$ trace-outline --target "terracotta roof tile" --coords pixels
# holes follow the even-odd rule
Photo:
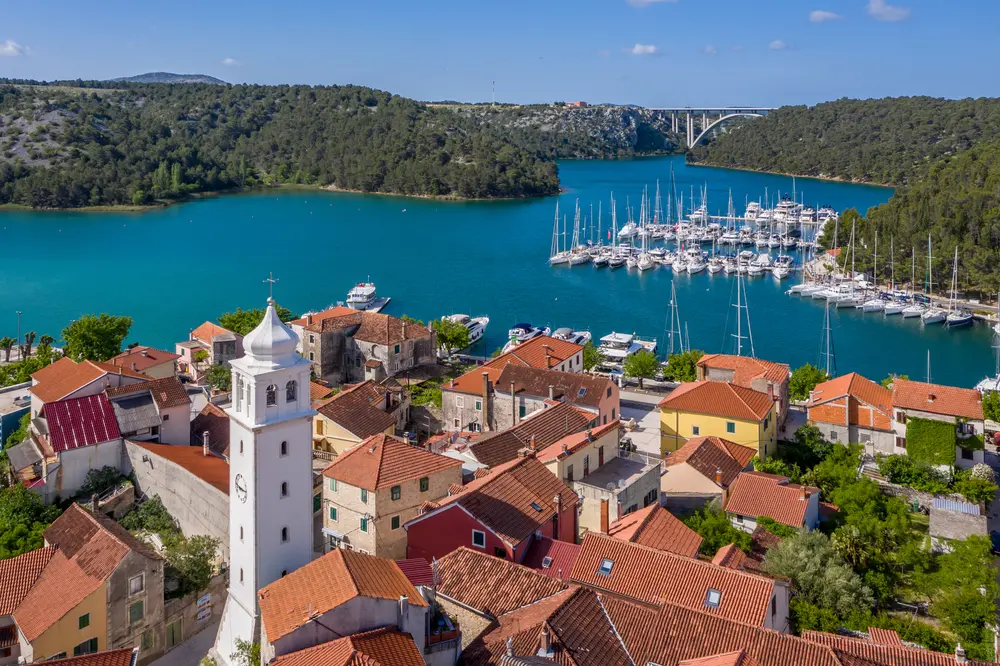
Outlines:
[[[582,432],[592,425],[596,418],[594,414],[578,408],[568,403],[561,403],[545,409],[539,410],[507,430],[482,435],[469,445],[469,450],[479,462],[492,467],[514,460],[521,449],[528,447],[534,437],[536,450],[541,450],[558,441],[567,434]]]
[[[121,353],[109,360],[109,364],[131,369],[135,363],[135,371],[144,372],[149,368],[174,361],[180,357],[178,354],[146,346],[136,346]]]
[[[660,409],[670,409],[754,421],[763,420],[773,408],[774,400],[765,393],[729,383],[706,380],[682,384],[659,403]]]
[[[371,631],[352,635],[277,657],[272,663],[281,666],[424,666],[425,662],[410,634],[400,632],[388,626]]]
[[[704,476],[714,482],[716,469],[722,471],[722,483],[725,488],[732,483],[738,474],[744,470],[756,454],[756,450],[719,437],[707,436],[691,438],[678,450],[668,455],[664,462],[667,467],[683,463],[687,463]]]
[[[424,450],[393,436],[381,433],[368,438],[339,456],[323,470],[324,477],[334,478],[343,483],[373,491],[432,475],[445,470],[461,467],[461,461]]]
[[[54,547],[43,547],[8,559],[0,560],[0,616],[12,614],[27,594],[55,552]]]
[[[549,336],[538,336],[522,344],[510,351],[488,361],[457,378],[450,384],[443,385],[442,389],[480,395],[482,391],[482,373],[486,371],[491,382],[496,383],[504,369],[509,365],[532,368],[551,369],[583,350],[582,346]]]
[[[53,660],[46,660],[46,666],[50,664],[58,666],[134,666],[138,658],[137,648],[127,647],[118,649]]]
[[[210,345],[214,337],[221,335],[236,335],[233,332],[209,321],[206,321],[193,330],[190,335],[190,339],[198,340]]]
[[[114,365],[108,362],[83,361],[81,364],[89,364],[109,374],[118,375],[140,379],[144,381],[149,381],[150,377],[140,372],[134,371],[129,368]]]
[[[818,488],[789,483],[787,477],[757,472],[742,472],[729,488],[727,501],[724,507],[726,512],[751,517],[767,516],[783,524],[797,528],[803,526],[809,502],[808,497],[819,492]],[[802,499],[802,488],[806,491],[806,500]]]
[[[549,597],[566,588],[561,581],[542,574],[530,568],[468,548],[463,546],[438,560],[439,593],[481,613],[494,618],[521,607]]]
[[[229,457],[230,419],[223,409],[211,403],[207,403],[200,413],[193,418],[190,427],[192,445],[199,446],[203,445],[203,436],[206,430],[209,434],[209,442],[210,450],[216,454],[225,457]]]
[[[749,357],[723,354],[706,354],[699,359],[696,365],[707,368],[730,370],[734,371],[733,383],[750,389],[752,381],[759,378],[763,378],[773,383],[780,384],[790,378],[789,365]]]
[[[616,419],[609,423],[566,435],[538,451],[538,459],[544,462],[553,461],[570,455],[587,445],[597,441],[608,434],[614,432],[615,436],[612,443],[616,452],[620,439],[620,421]],[[536,448],[538,447],[536,436]]]
[[[260,590],[258,596],[261,618],[269,641],[273,642],[321,615],[357,597],[364,597],[397,601],[405,595],[413,606],[427,606],[425,600],[393,561],[343,549],[335,549],[330,552],[281,578]]]
[[[336,389],[314,381],[310,381],[310,399],[313,401],[322,400],[331,396]]]
[[[384,432],[397,423],[393,415],[377,407],[372,403],[380,401],[384,398],[373,393],[374,382],[367,381],[342,391],[316,408],[319,413],[361,439]]]
[[[137,441],[130,442],[176,465],[229,496],[230,474],[229,462],[214,455],[205,456],[201,446],[184,446],[159,444]]]
[[[575,492],[553,474],[537,459],[529,456],[506,463],[495,468],[486,476],[478,478],[465,485],[461,493],[438,500],[439,507],[413,520],[421,520],[433,514],[447,510],[456,503],[511,545],[515,546],[532,536],[539,527],[551,519],[556,512],[554,499],[557,495],[561,500],[564,511],[571,507],[575,507],[579,499]]]
[[[310,324],[318,324],[327,319],[358,313],[358,311],[344,306],[334,306],[320,312],[315,313],[311,313]],[[295,325],[306,327],[308,314],[287,323]]]
[[[109,399],[103,393],[83,397],[45,403],[43,410],[49,433],[49,441],[54,451],[59,452],[88,446],[117,439],[121,436],[115,414]]]
[[[611,388],[613,394],[615,385],[609,378],[577,372],[565,372],[543,368],[525,367],[514,364],[506,364],[495,381],[497,391],[509,392],[512,381],[516,393],[539,397],[549,397],[549,386],[552,386],[554,399],[596,408]]]
[[[802,632],[802,638],[808,642],[833,648],[837,652],[866,659],[875,664],[890,666],[954,666],[956,662],[955,655],[899,645],[886,645],[862,639],[815,631],[808,630]],[[971,666],[985,666],[990,663],[970,659],[967,663]]]
[[[981,395],[977,390],[932,384],[896,378],[893,383],[892,400],[893,407],[944,415],[979,420],[983,418]]]
[[[845,396],[850,396],[861,402],[871,406],[887,416],[891,416],[893,391],[856,373],[850,373],[818,384],[810,394],[807,407],[811,408]]]
[[[152,380],[141,383],[137,383],[116,387],[109,387],[106,391],[108,397],[112,399],[128,395],[134,395],[138,393],[148,392],[160,409],[189,405],[191,401],[182,382],[174,376]]]
[[[628,514],[610,525],[608,535],[617,539],[639,544],[652,548],[693,558],[697,556],[702,541],[702,537],[688,527],[671,513],[658,504],[653,504],[648,507]]]
[[[313,324],[306,326],[306,330],[320,332],[353,329],[348,335],[356,340],[387,346],[409,340],[431,337],[431,331],[427,327],[411,322],[405,322],[399,318],[384,314],[365,311],[353,311],[349,314],[329,317],[319,322],[314,320]]]
[[[713,565],[726,567],[734,569],[743,569],[748,556],[738,547],[733,542],[719,549],[712,560]]]
[[[678,666],[759,666],[759,662],[748,656],[745,650],[741,649],[739,650],[702,658],[687,660],[680,662]]]
[[[423,558],[408,559],[396,560],[396,564],[411,583],[415,586],[430,586],[434,584],[434,574],[431,565]]]
[[[51,402],[59,400],[103,377],[108,371],[88,361],[77,363],[68,357],[64,357],[33,374],[32,378],[35,383],[29,390],[33,395],[43,402]]]
[[[648,604],[674,603],[689,608],[701,610],[755,626],[761,626],[767,617],[774,582],[765,578],[593,533],[585,535],[571,575],[572,581]],[[717,607],[706,606],[709,589],[720,591],[721,597]],[[598,571],[606,559],[613,563],[607,576]]]
[[[565,581],[569,579],[573,564],[580,548],[579,544],[556,540],[549,537],[536,537],[529,546],[523,558],[523,565],[549,577]]]

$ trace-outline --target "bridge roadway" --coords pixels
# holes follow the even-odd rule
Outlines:
[[[671,108],[650,108],[649,110],[671,114],[671,130],[676,134],[679,130],[679,115],[684,113],[687,136],[687,148],[692,148],[714,127],[729,119],[739,117],[750,118],[763,117],[770,111],[775,110],[775,107],[683,107]],[[695,127],[700,121],[700,128]]]

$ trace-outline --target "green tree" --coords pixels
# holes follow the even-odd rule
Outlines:
[[[40,496],[18,484],[0,491],[0,559],[6,559],[39,548],[43,545],[43,532],[58,516],[60,512],[57,507],[43,504]]]
[[[174,163],[171,168],[171,189],[175,192],[180,192],[183,184],[182,173],[182,166],[178,163]]]
[[[120,520],[120,525],[134,534],[145,532],[156,533],[165,545],[171,544],[178,540],[183,538],[181,531],[176,521],[165,508],[158,495],[154,496],[136,505]]]
[[[623,364],[623,372],[626,377],[633,377],[638,379],[640,389],[643,388],[643,379],[654,378],[660,366],[659,359],[653,353],[644,349],[627,356]]]
[[[798,428],[794,434],[793,442],[779,447],[779,452],[782,458],[803,469],[811,469],[828,457],[833,450],[834,445],[825,439],[820,430],[815,425],[807,424]]]
[[[985,418],[994,421],[1000,421],[1000,392],[994,391],[989,391],[982,396],[982,406]],[[0,340],[0,347],[2,347],[3,340]]]
[[[85,315],[69,324],[62,332],[62,338],[66,341],[65,352],[67,356],[77,361],[85,360],[106,361],[121,352],[122,343],[127,336],[133,322],[131,318],[126,316],[114,316],[103,313],[97,316]]]
[[[595,346],[592,340],[588,340],[583,349],[583,364],[585,370],[590,371],[594,369],[602,360],[602,356]]]
[[[402,314],[400,319],[409,323],[410,324],[415,324],[419,326],[423,326],[424,322],[418,319],[412,317],[406,314]]]
[[[704,354],[702,350],[692,350],[670,355],[667,360],[667,364],[664,375],[667,380],[678,382],[691,382],[697,380],[697,363]]]
[[[11,352],[16,342],[11,336],[5,336],[0,339],[0,349],[4,350],[5,358],[5,362],[8,363],[10,362],[10,358]]]
[[[222,327],[241,335],[245,336],[258,326],[263,319],[266,308],[254,308],[246,310],[238,308],[233,312],[226,312],[219,316],[219,322]],[[279,305],[275,306],[276,313],[282,322],[287,322],[298,317],[289,310]]]
[[[699,551],[703,556],[713,557],[719,549],[731,543],[735,543],[743,552],[750,552],[753,545],[751,535],[743,531],[733,527],[727,514],[718,508],[708,506],[683,519],[684,523],[703,538]]]
[[[19,423],[19,427],[8,436],[5,446],[8,448],[20,443],[27,437],[30,426],[31,418],[30,410],[21,417]]]
[[[256,642],[252,643],[239,638],[235,640],[236,646],[236,652],[231,655],[231,659],[239,666],[260,666],[260,644]]]
[[[169,545],[166,550],[166,557],[170,565],[175,571],[184,589],[188,592],[200,591],[206,588],[210,582],[215,569],[214,562],[217,556],[219,541],[213,537],[202,535],[198,535],[177,540]]]
[[[136,189],[131,198],[131,203],[136,206],[139,206],[145,203],[147,199],[147,195],[142,189]]]
[[[208,351],[203,349],[199,349],[193,353],[192,358],[193,363],[197,366],[201,366],[205,363],[209,361],[210,355]]]
[[[208,384],[216,390],[220,392],[227,392],[231,390],[232,377],[231,376],[231,368],[225,364],[216,364],[211,366],[205,374],[205,378]]]
[[[798,483],[801,478],[802,471],[796,464],[790,463],[778,456],[773,456],[769,458],[762,460],[758,457],[754,456],[752,463],[754,471],[756,471],[788,477],[794,483]]]
[[[792,372],[789,382],[789,391],[791,399],[796,400],[808,400],[811,391],[819,384],[829,379],[826,371],[807,363]]]
[[[1000,587],[997,582],[997,571],[993,563],[990,539],[984,536],[972,536],[965,540],[952,542],[952,551],[941,556],[936,581],[939,591],[932,601],[932,612],[945,620],[946,626],[958,636],[969,650],[970,644],[987,645],[993,640],[989,627],[996,623],[996,604],[1000,594]]]
[[[450,356],[455,351],[465,348],[470,344],[469,332],[465,325],[450,320],[446,318],[436,319],[431,322],[431,328],[435,331],[436,343],[439,349],[443,350],[446,356]]]
[[[99,495],[121,483],[125,478],[117,468],[110,466],[105,466],[100,469],[90,469],[87,474],[79,494],[83,499],[88,500],[93,493]]]
[[[33,344],[38,334],[34,331],[30,331],[25,334],[25,352],[24,356],[26,357],[31,355]]]
[[[890,374],[881,380],[881,385],[886,388],[892,388],[893,383],[897,379],[908,380],[909,376],[905,374],[899,375],[894,374]]]
[[[39,339],[39,347],[50,347],[56,341],[52,336],[48,335],[42,335]]]

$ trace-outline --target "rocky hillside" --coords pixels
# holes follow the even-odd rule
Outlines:
[[[196,83],[222,85],[227,85],[227,82],[211,76],[199,74],[178,74],[166,72],[151,72],[134,76],[117,78],[110,81],[115,82],[140,83],[144,84],[153,83]]]

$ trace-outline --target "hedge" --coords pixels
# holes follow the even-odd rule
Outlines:
[[[907,422],[906,433],[906,446],[908,455],[916,460],[933,465],[954,465],[956,458],[956,426],[952,423],[915,417],[910,417]]]

